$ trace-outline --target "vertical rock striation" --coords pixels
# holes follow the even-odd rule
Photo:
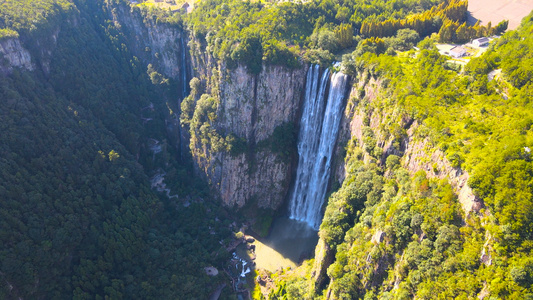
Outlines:
[[[19,39],[17,38],[7,38],[0,41],[0,74],[5,75],[10,74],[14,68],[20,68],[32,71],[35,67],[32,61],[30,53],[27,49],[23,47]]]
[[[156,23],[156,21],[150,18],[144,18],[138,7],[131,7],[126,4],[113,4],[108,6],[109,16],[113,21],[116,27],[120,29],[128,41],[128,49],[137,57],[147,64],[152,64],[156,70],[167,77],[172,78],[178,81],[180,89],[184,92],[187,88],[188,82],[187,77],[191,73],[187,63],[186,64],[188,50],[185,46],[187,42],[186,39],[186,32],[178,26],[165,23]]]
[[[215,120],[212,125],[221,136],[233,135],[246,141],[246,152],[235,154],[223,151],[217,152],[201,149],[199,145],[191,145],[191,150],[198,169],[208,180],[211,187],[221,198],[224,203],[229,206],[237,205],[241,207],[249,202],[260,207],[276,209],[280,207],[287,193],[290,181],[291,163],[264,145],[265,141],[275,142],[272,136],[276,127],[286,123],[296,123],[299,111],[301,95],[305,79],[306,68],[290,69],[279,66],[264,66],[262,71],[256,75],[248,73],[245,67],[240,66],[233,70],[226,69],[222,64],[215,66],[194,66],[198,70],[208,70],[217,69],[220,75],[205,80],[206,90],[216,93],[219,102]],[[211,77],[207,74],[194,74],[201,78]]]
[[[154,71],[160,73],[164,77],[174,79],[178,90],[178,99],[162,99],[170,104],[171,109],[165,119],[168,138],[178,151],[181,160],[187,150],[188,138],[186,133],[182,131],[179,122],[179,112],[174,110],[188,94],[188,86],[191,72],[187,44],[187,35],[185,30],[179,26],[157,21],[153,18],[143,16],[139,8],[123,3],[119,4],[108,4],[107,8],[109,17],[127,41],[127,47],[130,53],[146,65],[150,65],[149,72]]]

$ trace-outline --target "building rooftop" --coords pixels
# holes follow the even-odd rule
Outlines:
[[[450,48],[450,53],[464,54],[466,51],[466,49],[460,46],[456,46],[451,49]]]
[[[489,38],[485,37],[480,37],[482,38],[475,39],[472,41],[476,41],[480,43],[484,43],[489,42]]]

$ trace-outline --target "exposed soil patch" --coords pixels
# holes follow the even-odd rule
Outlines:
[[[503,20],[509,20],[508,30],[515,29],[520,25],[521,20],[533,10],[533,1],[529,0],[469,0],[468,5],[468,10],[470,14],[467,22],[472,25],[476,23],[477,20],[481,20],[481,25],[487,25],[489,21],[492,22],[493,27]]]

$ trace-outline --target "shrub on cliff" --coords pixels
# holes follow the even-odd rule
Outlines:
[[[281,159],[288,162],[296,150],[297,140],[298,133],[295,126],[293,122],[287,122],[280,125],[276,126],[272,135],[268,138],[258,143],[258,149],[267,148],[274,153],[276,153]]]
[[[5,39],[14,38],[18,38],[19,36],[18,32],[17,32],[14,30],[7,28],[4,28],[0,29],[0,41],[1,41]]]
[[[270,40],[265,43],[263,50],[264,50],[263,59],[265,62],[272,65],[285,66],[289,68],[295,68],[300,65],[297,58],[297,53],[293,53],[286,45],[286,43],[275,40]]]
[[[263,47],[261,42],[260,37],[254,34],[246,34],[241,40],[239,44],[231,54],[231,60],[239,62],[247,66],[249,72],[253,74],[257,74],[261,71],[262,67],[263,51]]]

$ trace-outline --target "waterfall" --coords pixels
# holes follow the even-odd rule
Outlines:
[[[331,171],[331,161],[342,115],[342,109],[346,88],[347,76],[339,72],[332,75],[330,80],[330,74],[328,69],[320,76],[319,66],[313,66],[308,70],[304,104],[298,139],[298,150],[299,158],[295,182],[291,194],[289,205],[290,218],[307,223],[313,228],[318,229],[322,218],[321,211],[324,200]],[[329,82],[329,90],[326,101],[325,95]]]
[[[181,47],[181,57],[180,61],[181,65],[181,70],[182,92],[182,98],[184,98],[188,95],[187,90],[188,87],[187,72],[186,49],[183,35],[180,39]]]
[[[184,39],[184,34],[183,32],[180,38],[181,50],[180,64],[181,64],[180,68],[181,74],[181,88],[182,92],[180,102],[188,96],[188,88],[189,80],[188,82],[187,61],[186,52],[187,50]],[[188,150],[187,139],[188,141],[187,134],[189,133],[184,132],[180,124],[179,115],[174,115],[176,116],[175,120],[178,131],[178,144],[179,142],[178,148],[179,156],[180,160],[184,160],[184,155]]]

